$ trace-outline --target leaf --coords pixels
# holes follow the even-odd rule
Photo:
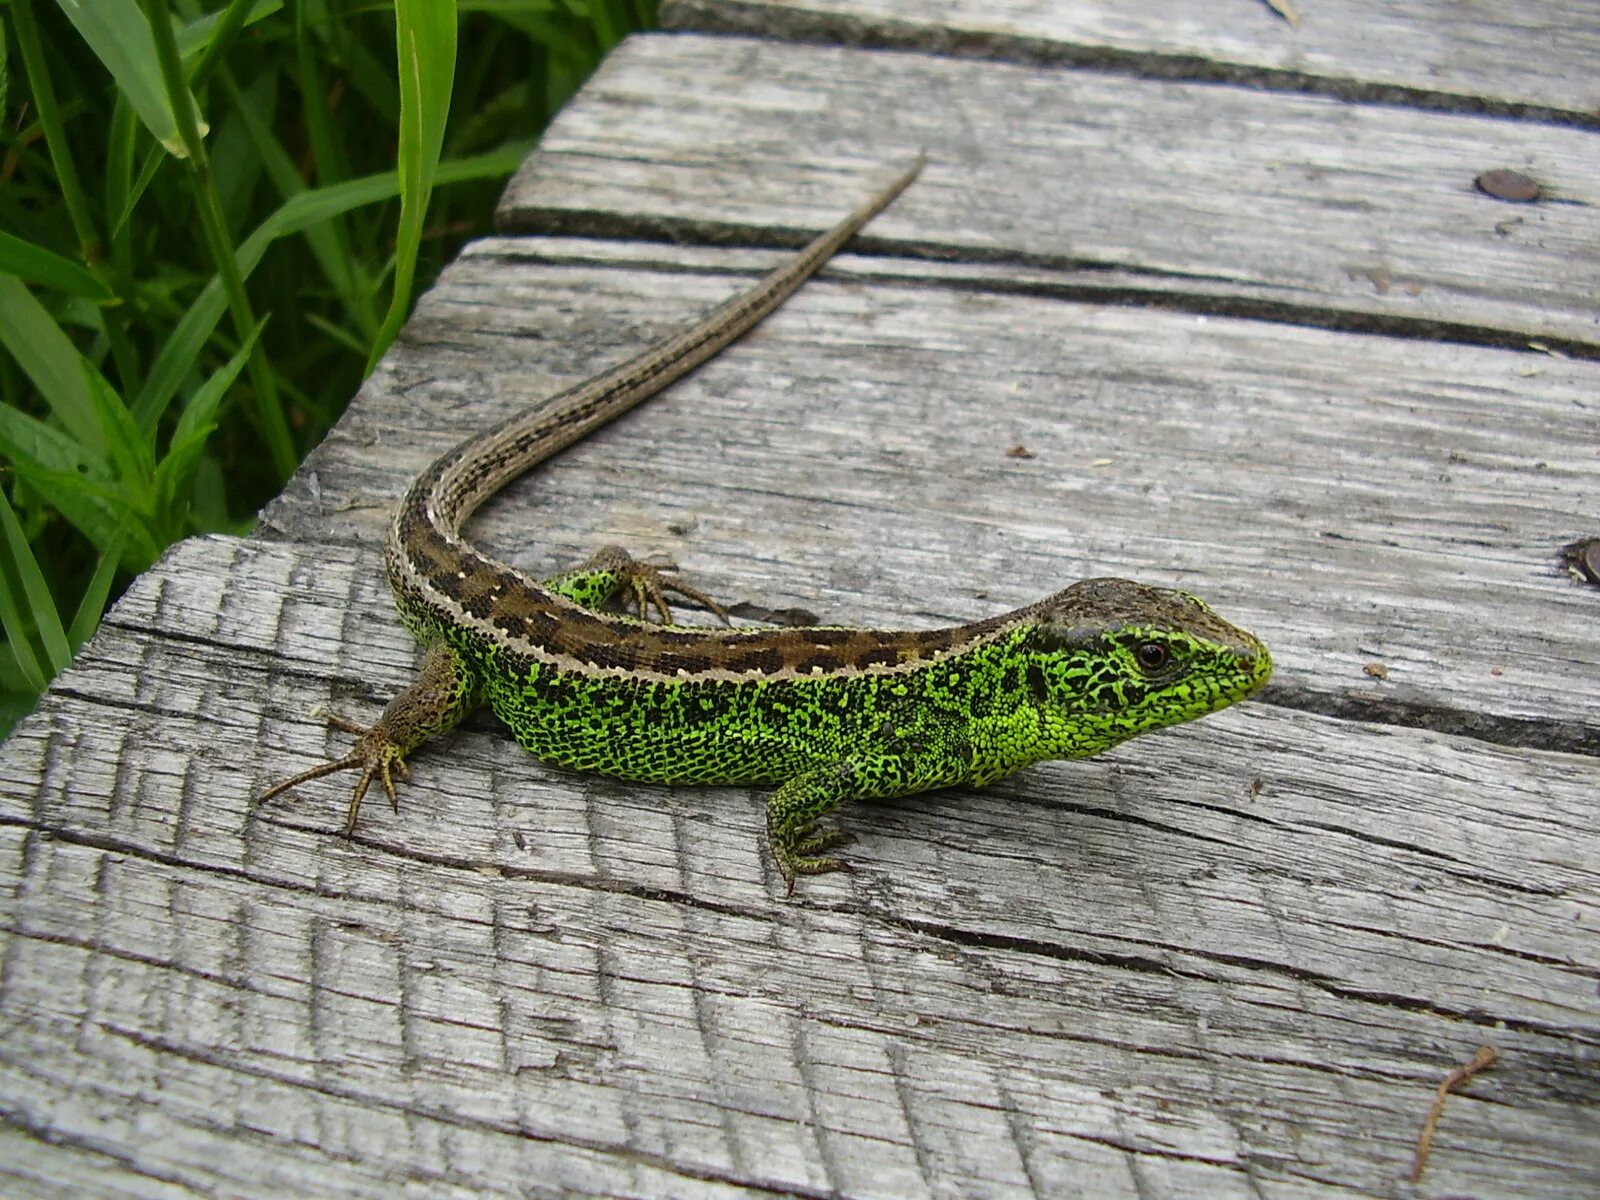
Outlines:
[[[102,552],[124,537],[123,564],[131,571],[143,570],[154,562],[160,549],[151,533],[146,514],[134,509],[118,485],[101,483],[70,473],[51,470],[19,461],[13,464],[14,474],[33,488]]]
[[[613,0],[590,0],[589,12],[600,51],[606,54],[626,36],[629,24],[627,16]]]
[[[87,386],[114,465],[129,501],[136,508],[150,510],[153,496],[152,487],[155,465],[150,439],[144,436],[119,396],[102,377],[85,360],[84,365]]]
[[[102,459],[98,459],[86,452],[85,448],[65,433],[9,405],[0,404],[0,451],[15,461],[29,462],[44,468],[81,474],[87,478],[109,479],[109,465]]]
[[[180,159],[188,156],[178,132],[175,117],[160,71],[154,39],[148,20],[136,0],[57,0],[58,4],[153,134],[169,153]],[[184,94],[194,113],[199,114],[193,98],[186,90]],[[207,131],[207,126],[196,117],[202,138]]]
[[[455,72],[457,19],[455,0],[395,0],[401,112],[398,166],[402,210],[396,237],[395,266],[391,304],[369,354],[367,369],[369,375],[396,336],[409,310],[417,256],[441,150]]]
[[[230,360],[207,380],[192,396],[180,418],[174,434],[175,438],[187,437],[197,433],[206,433],[215,427],[215,415],[223,398],[248,360],[250,352],[267,325],[270,316],[258,322],[246,342]]]
[[[219,10],[205,15],[179,28],[175,35],[180,54],[187,59],[207,48],[224,15],[224,10]],[[248,26],[282,10],[282,0],[255,0],[241,23]],[[232,6],[250,4],[252,0],[232,0]]]
[[[124,98],[119,93],[113,104],[107,133],[103,199],[105,211],[114,216],[110,236],[114,242],[121,235],[133,198],[131,194],[132,167],[137,147],[138,118]]]
[[[124,538],[118,537],[101,555],[93,576],[88,584],[66,635],[69,645],[74,653],[86,642],[96,629],[104,612],[108,597],[120,563]]]
[[[0,488],[0,529],[7,554],[0,570],[0,618],[21,667],[30,684],[36,683],[41,691],[46,681],[28,638],[25,616],[30,614],[46,654],[52,676],[71,663],[71,650],[49,589],[9,500]],[[22,597],[12,594],[13,574],[21,585]],[[24,614],[17,602],[25,597],[28,612]]]
[[[159,145],[151,144],[146,149],[138,175],[127,189],[121,205],[115,209],[117,215],[111,231],[113,236],[119,236],[125,229],[135,207],[153,180],[160,166],[166,160]]]
[[[62,425],[94,456],[104,455],[105,445],[80,365],[89,365],[47,311],[15,275],[0,272],[0,343],[4,344],[38,389],[40,394]]]
[[[0,449],[11,461],[13,471],[102,551],[113,544],[125,527],[129,530],[129,540],[140,554],[127,565],[136,570],[154,559],[154,545],[149,533],[147,519],[135,507],[122,485],[112,479],[110,463],[88,460],[81,447],[66,434],[7,405],[0,405]]]
[[[88,299],[97,303],[112,302],[116,297],[102,282],[82,266],[49,250],[0,231],[0,270],[53,290]]]

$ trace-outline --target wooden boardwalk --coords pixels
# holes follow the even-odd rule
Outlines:
[[[625,43],[562,117],[504,197],[503,235],[466,250],[344,419],[249,538],[184,543],[132,588],[81,660],[0,751],[0,1195],[33,1197],[337,1196],[408,1197],[1575,1197],[1600,1193],[1600,592],[1564,570],[1560,549],[1600,524],[1600,3],[1455,6],[1436,0],[1301,0],[1297,30],[1259,3],[703,2],[668,9],[672,31]],[[416,651],[393,615],[377,553],[386,511],[418,468],[459,437],[684,324],[924,150],[924,177],[844,256],[755,334],[650,405],[515,486],[474,525],[478,539],[538,575],[611,541],[669,561],[746,616],[930,626],[1004,610],[1096,573],[1194,589],[1273,647],[1280,674],[1260,700],[1083,763],[1040,765],[995,787],[851,809],[855,874],[804,880],[791,901],[760,848],[760,797],[750,789],[660,789],[572,775],[537,764],[485,716],[418,756],[398,815],[371,804],[352,844],[336,838],[348,785],[335,779],[253,813],[261,786],[344,747],[313,706],[368,719],[410,674]],[[1417,1135],[1440,1079],[1487,1043],[1502,1057],[1447,1102],[1423,1182],[1408,1183]],[[1525,172],[1545,189],[1533,205],[1491,199],[1473,181],[1495,167]]]

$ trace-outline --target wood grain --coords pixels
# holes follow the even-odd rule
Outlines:
[[[1315,91],[1352,100],[1490,113],[1600,127],[1600,90],[1593,67],[1600,58],[1600,6],[1593,0],[1544,0],[1536,4],[1459,4],[1441,0],[1324,0],[1296,5],[1301,21],[1292,29],[1260,0],[1080,0],[1067,4],[1041,0],[952,0],[935,6],[911,0],[668,0],[661,12],[665,28],[750,34],[787,42],[809,41],[900,49],[1005,61],[1088,67],[1160,78],[1227,80],[1258,88]]]
[[[399,817],[376,809],[352,845],[334,838],[343,807],[331,786],[251,816],[248,799],[268,776],[326,752],[331,735],[303,710],[311,698],[365,711],[404,677],[414,652],[389,620],[371,553],[206,540],[181,546],[125,598],[90,652],[0,753],[0,869],[7,902],[0,1079],[18,1157],[1,1169],[25,1195],[115,1182],[119,1195],[379,1193],[412,1178],[427,1195],[1184,1195],[1332,1197],[1392,1192],[1439,1076],[1488,1038],[1504,1062],[1450,1102],[1428,1177],[1437,1194],[1573,1195],[1599,1184],[1600,1130],[1594,1125],[1600,854],[1591,814],[1594,760],[1250,706],[1082,764],[1041,766],[999,788],[856,808],[858,874],[818,880],[791,904],[759,852],[760,806],[745,790],[636,788],[544,769],[480,721],[422,757]]]
[[[500,220],[507,232],[750,239],[752,228],[817,229],[836,219],[842,196],[860,195],[923,149],[931,161],[916,186],[870,228],[865,244],[899,253],[1097,272],[1108,293],[1203,311],[1275,316],[1303,323],[1509,345],[1541,337],[1588,356],[1600,355],[1600,207],[1594,186],[1600,162],[1593,132],[1235,88],[937,58],[682,35],[635,38],[614,54],[587,87],[586,102],[563,113],[503,197]],[[1491,199],[1473,188],[1478,173],[1510,166],[1537,178],[1560,201],[1516,206]]]

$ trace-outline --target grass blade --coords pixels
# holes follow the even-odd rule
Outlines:
[[[119,537],[101,553],[96,569],[85,590],[76,613],[66,633],[68,643],[74,654],[88,639],[96,629],[104,612],[108,597],[120,564],[124,539]]]
[[[457,21],[455,0],[396,0],[396,22],[401,104],[400,139],[398,148],[401,212],[396,241],[394,280],[391,304],[369,356],[367,368],[369,375],[394,339],[409,310],[417,256],[444,135],[455,71]]]
[[[227,9],[207,14],[179,29],[176,36],[179,53],[186,61],[199,52],[203,52],[193,68],[190,81],[193,89],[200,89],[220,62],[222,54],[231,46],[240,30],[278,12],[282,7],[281,0],[232,0]]]
[[[321,222],[305,229],[307,244],[327,280],[344,301],[351,317],[365,340],[362,352],[380,327],[372,297],[374,286],[363,271],[361,262],[335,224],[330,222],[326,228]],[[254,148],[256,159],[272,180],[284,201],[308,191],[293,160],[256,107],[248,102],[246,95],[225,78],[224,85],[228,90],[240,125]]]
[[[32,9],[33,0],[11,0],[10,11],[16,34],[18,50],[24,65],[32,98],[49,151],[55,181],[79,242],[85,262],[92,266],[99,263],[103,250],[95,224],[92,206],[78,176],[71,141],[66,134],[63,109],[56,96],[54,84]]]
[[[152,495],[151,489],[155,466],[151,440],[142,433],[120,397],[87,361],[80,359],[87,387],[108,447],[108,452],[124,490],[135,508],[149,509]]]
[[[89,480],[73,474],[46,469],[19,461],[14,466],[15,475],[84,535],[101,552],[120,537],[124,539],[124,565],[133,571],[143,570],[155,561],[161,549],[152,536],[145,515],[134,510],[118,486]]]
[[[31,684],[38,675],[38,688],[43,689],[45,680],[27,637],[25,616],[31,616],[49,663],[51,677],[71,662],[71,651],[50,591],[9,500],[0,488],[0,529],[7,553],[0,575],[4,576],[3,597],[0,601],[0,617],[20,666]],[[13,593],[13,573],[21,588],[21,598],[26,600],[27,612],[21,610]]]
[[[0,340],[31,379],[51,411],[91,457],[102,459],[106,445],[82,371],[86,361],[40,302],[15,275],[0,272]]]
[[[159,68],[154,37],[148,20],[136,0],[57,0],[58,4],[154,136],[171,155],[183,159],[188,152],[180,135],[172,103]],[[198,121],[193,97],[185,89],[184,95]],[[202,137],[207,128],[200,122]]]
[[[0,271],[8,272],[32,283],[67,294],[81,297],[96,303],[108,303],[116,298],[110,289],[86,269],[70,260],[42,247],[0,231]]]
[[[79,474],[84,477],[103,481],[110,478],[109,463],[88,453],[83,446],[69,435],[9,405],[0,404],[0,451],[14,462],[30,463],[45,469]]]
[[[154,470],[154,507],[162,527],[173,540],[183,535],[187,512],[187,493],[191,486],[207,440],[216,427],[216,416],[223,399],[245,366],[266,323],[264,318],[239,351],[195,392],[182,413],[166,454]]]
[[[170,15],[169,0],[144,0],[149,13],[154,47],[161,80],[176,111],[177,131],[188,153],[189,180],[204,245],[222,283],[238,339],[246,341],[257,324],[237,259],[236,249],[220,205],[203,140],[205,131],[192,105]],[[287,479],[299,464],[285,411],[280,402],[278,378],[263,350],[251,356],[249,367],[251,384],[249,413],[254,419],[259,438],[279,479]]]
[[[237,247],[236,255],[240,270],[248,278],[272,242],[359,207],[392,199],[400,187],[394,175],[386,173],[302,192],[287,200]],[[213,277],[183,316],[157,356],[132,407],[136,419],[147,429],[159,420],[198,356],[202,353],[226,307],[219,278]],[[441,164],[435,182],[441,184],[506,175],[515,170],[528,150],[524,144],[505,146],[485,154]]]

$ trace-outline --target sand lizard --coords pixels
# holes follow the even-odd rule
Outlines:
[[[393,700],[370,728],[331,719],[358,738],[351,753],[278,783],[261,800],[333,771],[359,770],[344,832],[352,832],[368,786],[377,778],[396,807],[395,776],[409,780],[405,757],[486,703],[537,758],[577,770],[666,784],[774,784],[766,819],[771,853],[791,892],[797,875],[838,869],[842,863],[824,852],[844,839],[820,820],[846,800],[900,796],[953,785],[982,786],[1039,760],[1087,757],[1144,732],[1214,712],[1255,692],[1273,669],[1266,646],[1185,592],[1107,578],[1087,580],[1013,612],[950,628],[902,631],[837,627],[720,629],[672,625],[664,592],[682,593],[727,616],[707,598],[613,546],[576,569],[541,583],[482,553],[460,533],[470,515],[506,483],[659,391],[724,348],[775,309],[917,176],[920,162],[760,281],[675,336],[463,442],[431,464],[408,489],[389,527],[384,560],[402,618],[426,650],[419,680]],[[606,610],[618,600],[634,606],[637,617]]]

